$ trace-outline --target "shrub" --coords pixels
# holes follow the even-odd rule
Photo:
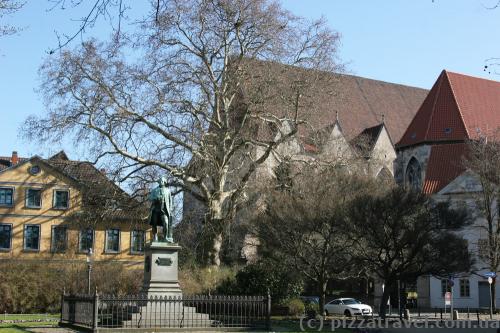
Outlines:
[[[60,311],[60,299],[63,289],[68,293],[87,293],[87,266],[83,263],[45,263],[14,261],[0,262],[0,270],[2,274],[2,280],[0,284],[0,312],[23,313],[48,312],[52,313]],[[139,293],[143,280],[143,271],[127,269],[120,263],[95,263],[91,279],[93,291],[96,286],[99,292],[118,295]]]
[[[236,295],[266,295],[268,290],[270,291],[273,303],[279,303],[286,299],[297,297],[301,293],[303,284],[301,280],[294,274],[282,266],[266,261],[261,261],[254,264],[249,264],[238,271],[234,279],[228,280],[221,283],[217,289],[217,293],[221,294]]]
[[[312,302],[306,302],[305,305],[305,313],[308,318],[315,318],[319,313],[319,304]]]
[[[292,298],[294,299],[291,299],[286,302],[286,306],[288,307],[288,314],[291,316],[299,316],[303,314],[304,314],[305,308],[303,301],[297,298]]]
[[[203,294],[212,294],[217,290],[219,290],[220,286],[229,283],[234,280],[238,267],[200,267],[192,266],[179,269],[179,282],[184,294],[188,295]]]

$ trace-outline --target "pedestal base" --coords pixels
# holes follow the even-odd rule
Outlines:
[[[162,242],[152,242],[151,244],[147,244],[145,248],[144,282],[143,291],[149,297],[153,296],[170,297],[182,297],[182,292],[178,280],[178,252],[181,248],[178,244]]]

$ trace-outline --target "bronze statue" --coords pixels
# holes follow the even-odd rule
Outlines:
[[[167,187],[165,178],[162,176],[158,182],[159,186],[152,190],[147,199],[151,202],[151,206],[149,218],[149,223],[152,227],[153,235],[153,241],[158,241],[158,232],[157,227],[162,225],[163,233],[163,237],[162,241],[165,242],[173,243],[172,230],[172,215],[173,203],[171,194]]]

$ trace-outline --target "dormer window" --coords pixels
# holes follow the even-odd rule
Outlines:
[[[445,128],[444,130],[445,134],[451,134],[452,130],[451,128]]]
[[[412,133],[410,137],[412,138],[410,139],[416,139],[416,133],[414,133],[416,132]]]

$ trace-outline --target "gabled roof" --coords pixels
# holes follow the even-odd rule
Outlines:
[[[463,160],[462,160],[466,153],[467,145],[466,143],[456,143],[454,144],[437,144],[431,146],[431,151],[426,170],[422,191],[426,194],[433,194],[438,192],[465,171],[466,169],[463,165]]]
[[[313,89],[308,90],[301,95],[298,118],[307,122],[307,126],[303,126],[299,134],[304,140],[313,132],[335,123],[337,118],[342,126],[342,131],[348,141],[356,137],[365,129],[380,124],[382,117],[385,117],[386,128],[395,142],[399,141],[415,114],[427,95],[428,90],[424,89],[370,79],[352,75],[322,72],[289,66],[273,62],[257,61],[251,63],[253,75],[257,78],[245,91],[258,91],[259,86],[259,78],[274,83],[268,87],[278,91],[266,93],[276,98],[266,100],[261,107],[263,111],[271,113],[275,116],[281,117],[289,112],[284,104],[281,92],[290,88],[289,81],[298,80],[307,82],[311,81],[315,82]],[[260,132],[269,130],[263,126]]]
[[[500,126],[500,82],[464,75],[443,70],[399,142],[396,146],[401,147],[423,143],[432,143],[449,141],[463,141],[469,139],[477,139],[485,135],[489,135]]]
[[[92,185],[104,185],[119,189],[119,187],[115,184],[102,172],[95,167],[92,163],[85,161],[75,161],[69,160],[65,153],[62,151],[57,154],[45,160],[44,161],[58,171],[84,185],[92,187]]]
[[[367,128],[361,132],[358,136],[351,141],[351,143],[354,147],[358,147],[365,150],[372,151],[384,127],[384,123],[381,123],[375,126]]]

